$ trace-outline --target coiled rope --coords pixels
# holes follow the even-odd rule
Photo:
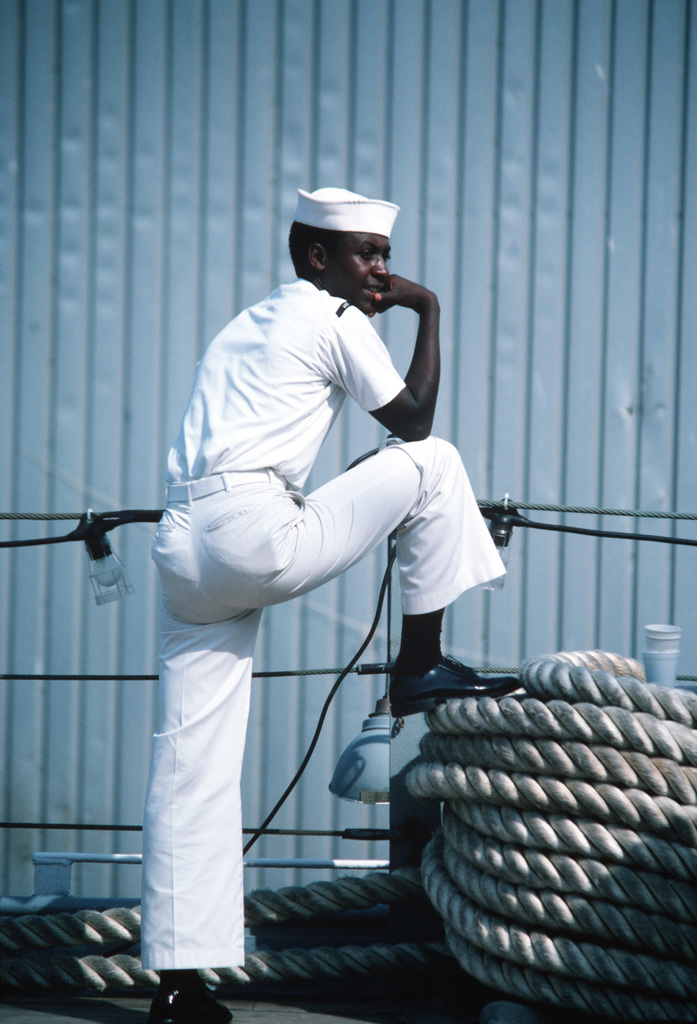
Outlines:
[[[444,945],[436,943],[418,944],[378,944],[371,946],[319,947],[311,950],[299,949],[276,952],[270,950],[246,955],[244,966],[198,973],[211,985],[259,983],[320,978],[372,977],[408,973],[429,973],[443,969],[443,964],[452,961]],[[0,967],[0,976],[5,992],[18,991],[75,989],[100,991],[149,988],[158,984],[158,973],[143,968],[139,959],[122,953],[109,958],[94,956],[77,957],[59,956],[51,959],[17,958],[4,959]]]
[[[370,946],[323,947],[310,950],[261,951],[247,956],[244,966],[200,973],[208,983],[215,985],[329,977],[371,976],[440,970],[452,960],[443,943],[418,944],[377,944]],[[379,904],[391,905],[423,894],[419,869],[406,868],[390,873],[373,872],[361,878],[342,878],[332,882],[314,882],[305,887],[288,887],[278,890],[258,890],[245,898],[245,922],[248,926],[311,918],[318,914],[337,914],[349,909],[368,909]],[[138,958],[120,952],[112,956],[90,955],[79,957],[64,955],[41,957],[3,955],[0,959],[0,985],[4,991],[47,989],[136,989],[157,985],[158,975],[143,968]],[[115,908],[105,912],[83,910],[75,914],[0,916],[0,949],[13,952],[71,946],[135,943],[140,939],[140,914],[138,909]]]
[[[573,652],[529,660],[520,672],[526,694],[500,699],[451,700],[426,716],[430,730],[422,742],[422,761],[411,770],[407,785],[415,797],[445,801],[443,827],[425,849],[421,868],[425,889],[444,920],[448,946],[463,968],[487,985],[531,1001],[571,1007],[612,1019],[695,1021],[697,1012],[697,697],[689,692],[646,684],[639,663],[602,652]]]
[[[392,873],[372,872],[361,878],[346,877],[331,881],[317,881],[304,886],[285,887],[278,890],[257,890],[244,898],[245,926],[271,924],[310,918],[322,914],[337,914],[349,909],[368,909],[380,904],[389,905],[421,895],[423,890],[418,868],[403,868]],[[58,946],[136,942],[140,940],[141,917],[139,909],[115,908],[107,911],[82,910],[74,914],[64,913],[49,915],[0,916],[0,949],[15,951],[32,948],[51,948]]]

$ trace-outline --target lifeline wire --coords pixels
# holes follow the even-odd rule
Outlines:
[[[683,513],[659,511],[615,509],[609,508],[547,504],[524,503],[509,499],[508,505],[501,501],[493,501],[485,499],[478,500],[479,507],[504,511],[512,506],[529,511],[543,511],[597,515],[604,515],[639,518],[654,518],[676,520],[697,520],[697,513]]]
[[[681,538],[568,526],[564,524],[546,524],[530,520],[518,514],[520,509],[602,515],[613,515],[674,520],[697,520],[697,513],[680,513],[622,510],[587,507],[520,503],[512,502],[508,504],[479,499],[478,504],[486,518],[500,511],[506,513],[512,526],[529,527],[542,530],[578,534],[597,537],[659,542],[687,546],[697,546],[697,539]],[[80,523],[76,529],[63,536],[22,540],[0,541],[0,548],[35,546],[85,539],[85,528],[107,532],[127,522],[159,522],[163,510],[122,510],[113,512],[97,513],[88,522],[85,514],[0,513],[0,519],[79,519]]]
[[[551,531],[572,533],[600,537],[653,541],[697,547],[697,540],[575,527],[558,524],[545,524],[526,519],[518,513],[519,508],[567,512],[580,512],[599,515],[608,514],[691,520],[697,519],[697,514],[685,513],[659,513],[543,505],[531,505],[485,501],[478,501],[480,508],[494,512],[500,510],[506,513],[512,525],[522,526]],[[0,519],[53,519],[78,518],[81,522],[71,533],[58,537],[8,541],[0,541],[0,548],[43,545],[84,539],[85,528],[95,529],[101,526],[104,533],[128,522],[158,522],[162,515],[162,510],[123,510],[116,512],[97,513],[89,521],[86,515],[22,513],[0,513]],[[326,699],[310,746],[296,774],[275,806],[244,848],[245,853],[254,844],[283,805],[302,775],[316,746],[330,704],[344,678],[351,672],[371,640],[377,627],[392,566],[396,552],[392,550],[380,591],[375,619],[365,640],[349,664],[341,673]]]
[[[54,537],[6,541],[0,541],[0,548],[36,546],[48,544],[55,544],[78,540],[85,541],[91,539],[95,534],[102,535],[120,525],[135,522],[158,523],[162,517],[163,510],[121,510],[112,512],[94,513],[89,512],[75,516],[64,514],[50,515],[0,513],[0,518],[29,518],[33,519],[78,518],[80,523],[74,530],[67,534]]]
[[[528,511],[542,511],[596,515],[683,520],[697,520],[697,513],[686,513],[659,511],[618,509],[605,507],[564,505],[545,503],[527,503],[509,499],[508,506],[501,500],[477,499],[479,507],[500,510],[513,506]],[[84,513],[22,513],[0,512],[0,520],[27,520],[40,521],[79,520]],[[162,514],[162,510],[141,510],[142,514],[151,517]],[[117,515],[121,513],[110,512],[97,515],[111,516]],[[347,468],[352,468],[362,460],[358,460]],[[155,521],[148,518],[148,520],[130,520],[133,521]]]

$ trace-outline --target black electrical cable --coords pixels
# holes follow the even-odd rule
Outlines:
[[[606,538],[661,542],[670,544],[690,546],[697,546],[697,539],[679,538],[674,537],[617,531],[613,531],[569,526],[565,524],[548,524],[530,520],[522,516],[509,515],[510,525],[514,526],[529,527],[542,530],[567,533]]]
[[[77,539],[71,534],[56,537],[42,538],[36,538],[24,540],[0,541],[0,548],[26,547],[61,543]]]
[[[369,631],[359,649],[333,685],[326,699],[318,720],[314,735],[307,751],[295,775],[274,807],[244,847],[243,852],[245,855],[262,834],[281,808],[297,784],[305,770],[317,744],[330,705],[340,685],[359,660],[371,641],[378,625],[392,568],[396,555],[396,548],[389,555],[387,567],[381,584],[375,616]]]
[[[123,524],[136,522],[155,523],[159,522],[163,514],[163,510],[122,510],[99,513],[83,513],[79,518],[79,524],[74,530],[67,534],[48,538],[35,538],[23,540],[0,541],[0,548],[35,546],[47,544],[54,544],[82,540],[87,542],[104,534]]]
[[[603,537],[614,538],[621,541],[656,541],[661,544],[676,544],[697,547],[697,541],[682,537],[661,537],[655,534],[632,534],[626,531],[615,529],[595,529],[591,526],[568,526],[564,523],[544,522],[537,522],[522,515],[514,505],[497,505],[479,509],[485,519],[491,519],[493,523],[500,520],[510,527],[517,526],[529,526],[535,529],[547,529],[562,534],[580,534],[585,537]]]
[[[353,828],[324,830],[294,829],[266,829],[264,834],[275,836],[325,837],[364,841],[369,840],[382,840],[390,837],[389,829]],[[59,823],[35,822],[4,822],[0,823],[0,829],[15,830],[129,832],[143,832],[143,825]],[[242,828],[243,834],[254,834],[257,830],[253,828]]]

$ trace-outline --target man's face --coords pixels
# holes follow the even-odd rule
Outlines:
[[[347,233],[335,255],[324,254],[324,268],[318,276],[322,287],[330,294],[344,299],[368,315],[376,311],[374,295],[388,289],[390,276],[386,263],[390,255],[390,243],[384,235]]]

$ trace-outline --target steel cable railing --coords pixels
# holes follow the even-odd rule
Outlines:
[[[536,522],[520,515],[520,510],[621,517],[692,521],[697,520],[697,513],[687,513],[618,509],[598,507],[512,502],[507,498],[503,501],[478,500],[479,507],[485,517],[495,522],[497,515],[503,515],[509,525],[605,538],[619,538],[637,541],[655,541],[677,545],[697,546],[697,539],[632,533]],[[1,548],[35,546],[80,540],[85,541],[96,534],[102,535],[118,526],[134,522],[157,523],[162,515],[162,510],[126,510],[93,514],[91,509],[86,513],[18,513],[0,512],[0,520],[56,521],[79,520],[77,528],[63,536],[0,541]],[[0,681],[157,681],[157,674],[90,674],[0,673]],[[253,678],[282,678],[333,674],[343,678],[347,673],[368,674],[388,673],[391,667],[389,663],[358,665],[354,662],[344,669],[328,668],[253,672]],[[139,831],[142,826],[94,825],[24,822],[0,822],[0,828],[126,831]],[[261,834],[316,835],[344,835],[344,832],[315,832],[268,830],[263,824],[260,828],[245,830],[257,838]],[[514,673],[518,669],[479,667],[478,672]],[[697,676],[681,675],[677,679],[684,682],[697,682]]]

